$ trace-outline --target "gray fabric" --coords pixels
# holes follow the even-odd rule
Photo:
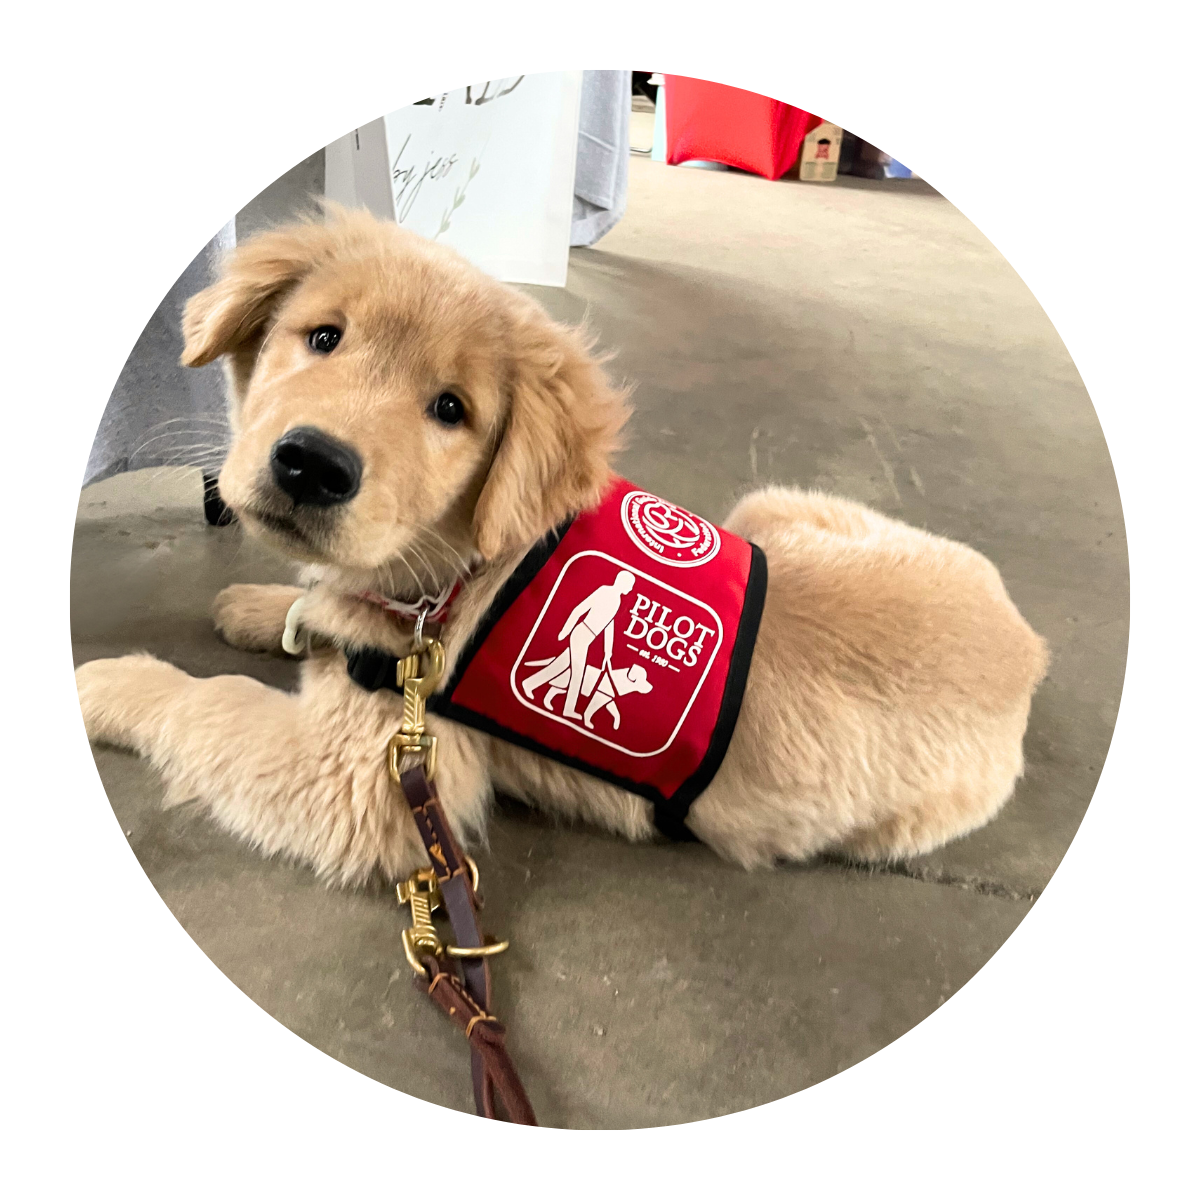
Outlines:
[[[571,240],[571,246],[591,246],[618,223],[625,212],[628,186],[629,134],[632,88],[631,71],[584,71],[583,76]]]
[[[190,464],[211,467],[214,475],[222,460],[228,439],[222,371],[217,364],[191,369],[178,365],[183,343],[179,324],[185,301],[210,283],[217,258],[234,244],[234,224],[230,221],[186,268],[150,319],[127,360],[103,414],[87,463],[83,486],[122,472],[147,467]]]

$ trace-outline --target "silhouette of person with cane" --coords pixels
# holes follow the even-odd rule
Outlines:
[[[536,690],[569,669],[567,692],[562,715],[577,720],[584,719],[576,707],[583,687],[588,655],[593,641],[602,634],[604,641],[603,669],[610,672],[614,640],[613,625],[623,599],[632,589],[636,578],[630,571],[621,570],[611,585],[603,585],[578,604],[567,619],[558,636],[559,642],[569,638],[569,647],[544,667],[521,683],[528,699],[533,699]]]

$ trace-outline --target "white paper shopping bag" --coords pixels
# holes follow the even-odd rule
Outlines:
[[[557,286],[565,285],[570,238],[582,72],[566,72],[519,76],[485,81],[408,106],[354,131],[326,149],[326,195],[347,205],[364,206],[422,235],[448,244],[491,275],[506,281]]]

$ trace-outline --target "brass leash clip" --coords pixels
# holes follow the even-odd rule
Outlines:
[[[409,904],[414,925],[402,932],[402,942],[406,958],[418,975],[426,975],[420,959],[422,953],[440,958],[444,955],[454,958],[489,957],[508,949],[508,941],[493,941],[481,947],[461,947],[442,943],[433,922],[433,914],[444,905],[433,868],[421,868],[397,885],[397,898],[400,905]],[[471,872],[474,888],[478,886],[478,869],[471,856],[464,856]]]
[[[432,779],[435,772],[437,759],[437,737],[425,733],[426,700],[436,690],[445,668],[445,650],[439,639],[420,639],[413,653],[398,661],[396,671],[396,685],[403,690],[404,703],[401,728],[390,740],[388,746],[388,769],[393,780],[399,784],[405,757],[424,755],[425,774]],[[426,654],[429,660],[423,675],[418,673],[422,671],[422,659]]]

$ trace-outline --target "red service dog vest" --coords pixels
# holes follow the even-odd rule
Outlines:
[[[683,822],[692,801],[708,785],[722,762],[738,716],[766,591],[767,563],[760,548],[618,478],[595,509],[579,515],[532,550],[502,588],[443,689],[429,701],[430,710],[583,771],[651,800],[659,828],[674,837],[690,837]]]

